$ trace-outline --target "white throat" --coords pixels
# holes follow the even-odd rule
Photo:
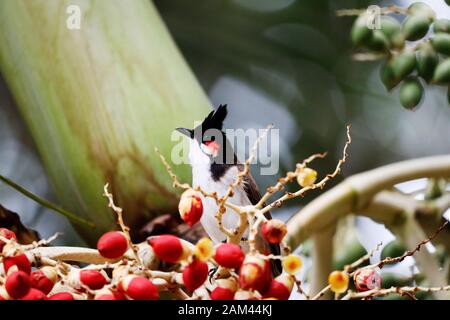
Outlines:
[[[202,190],[210,192],[216,192],[219,197],[225,196],[230,184],[234,182],[239,172],[236,166],[232,167],[217,181],[213,180],[210,170],[211,164],[210,159],[200,148],[196,140],[192,139],[190,143],[189,158],[192,168],[192,174],[193,178],[192,185],[194,187],[199,186]],[[204,211],[201,220],[201,222],[205,230],[214,242],[218,243],[226,239],[225,235],[221,232],[218,226],[217,220],[215,216],[218,210],[217,204],[214,199],[200,195],[203,201]],[[230,229],[234,229],[237,225],[240,217],[233,211],[228,208],[223,217],[223,226]],[[243,188],[241,186],[229,200],[230,202],[243,206],[251,204]]]

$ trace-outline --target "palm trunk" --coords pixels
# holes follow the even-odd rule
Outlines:
[[[154,151],[157,146],[168,159],[173,143],[170,139],[173,128],[180,126],[192,126],[194,121],[203,117],[209,110],[208,100],[174,43],[152,3],[147,0],[100,0],[94,1],[72,0],[15,0],[0,2],[0,68],[31,132],[60,202],[65,208],[93,221],[97,226],[94,232],[84,229],[81,233],[89,240],[94,240],[98,234],[115,226],[115,219],[102,195],[102,186],[109,182],[116,198],[125,211],[127,223],[133,226],[160,213],[176,209],[176,195],[171,185],[171,181]],[[76,4],[81,8],[81,29],[72,31],[66,27],[67,7]],[[189,179],[189,166],[176,166],[176,173],[182,179]]]

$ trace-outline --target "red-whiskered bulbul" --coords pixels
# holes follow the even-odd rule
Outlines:
[[[199,186],[203,190],[210,192],[216,192],[219,197],[225,196],[230,185],[235,182],[239,172],[245,168],[239,161],[230,143],[222,129],[224,121],[227,115],[227,105],[221,105],[209,114],[200,125],[193,129],[177,128],[176,130],[190,138],[189,160],[192,167],[193,187]],[[202,196],[204,210],[201,220],[202,225],[212,240],[217,243],[226,241],[226,235],[220,231],[216,215],[218,211],[218,205],[214,199]],[[233,195],[227,200],[231,203],[242,206],[255,205],[262,198],[253,177],[249,174],[244,177],[243,184],[236,188]],[[239,215],[232,210],[228,208],[222,219],[223,226],[232,230],[236,228],[239,222]],[[280,247],[276,245],[270,245],[260,236],[256,238],[258,251],[265,253],[280,254]],[[272,268],[275,275],[281,273],[281,264],[278,259],[272,262]],[[272,219],[269,211],[265,218]],[[243,237],[248,238],[248,229]]]

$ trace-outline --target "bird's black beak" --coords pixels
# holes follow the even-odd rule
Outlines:
[[[177,131],[191,138],[193,138],[193,132],[194,134],[193,130],[185,128],[176,128]]]

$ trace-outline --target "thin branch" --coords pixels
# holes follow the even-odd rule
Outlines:
[[[433,234],[426,239],[417,244],[417,246],[412,250],[407,251],[402,255],[398,257],[393,257],[395,258],[388,257],[373,265],[373,267],[377,267],[382,268],[386,264],[391,264],[401,262],[407,257],[412,256],[418,251],[420,250],[422,246],[430,242],[435,238],[436,238],[439,233],[446,228],[449,223],[449,221],[445,221]]]
[[[407,14],[408,10],[405,8],[394,5],[387,7],[378,7],[377,10],[379,10],[379,14],[387,15],[388,14]],[[365,13],[369,13],[371,12],[367,9],[342,9],[336,11],[336,15],[339,17],[350,16],[358,16]]]
[[[310,163],[316,159],[321,158],[325,158],[327,154],[326,152],[324,153],[314,154],[306,159],[301,163],[296,165],[296,172],[290,171],[286,173],[285,177],[279,179],[276,185],[268,187],[265,194],[261,198],[259,202],[255,206],[256,208],[260,209],[264,204],[270,197],[272,195],[276,192],[282,190],[286,184],[290,182],[298,176],[298,172],[305,167]]]
[[[388,165],[349,177],[337,186],[313,200],[290,219],[287,224],[288,230],[286,241],[293,249],[314,233],[333,223],[338,219],[348,214],[359,212],[368,207],[374,196],[384,190],[389,189],[396,184],[403,182],[425,177],[450,177],[450,155],[442,155],[425,158],[409,160]]]
[[[351,126],[349,124],[346,131],[347,139],[343,149],[342,158],[338,162],[335,169],[332,173],[328,174],[320,181],[311,185],[305,187],[293,193],[287,193],[277,200],[268,205],[260,210],[263,215],[270,210],[275,207],[280,207],[283,203],[285,201],[289,199],[296,198],[304,195],[307,191],[312,190],[319,188],[322,189],[326,184],[330,180],[336,177],[341,171],[342,165],[346,162],[348,155],[347,150],[351,142],[350,130]]]
[[[37,203],[62,215],[70,221],[79,225],[87,226],[91,228],[95,228],[95,224],[93,222],[80,217],[75,214],[68,211],[36,195],[17,184],[11,180],[1,175],[0,176],[0,180],[12,188],[16,190]]]
[[[377,246],[368,253],[362,257],[350,264],[345,266],[344,269],[347,273],[349,273],[354,269],[358,267],[367,261],[372,257],[373,257],[375,253],[379,250],[383,243],[381,242],[377,244]]]
[[[103,194],[108,200],[108,207],[109,207],[116,213],[118,221],[117,222],[121,228],[123,233],[125,236],[127,240],[129,246],[132,250],[134,255],[135,260],[140,264],[142,264],[140,259],[138,253],[136,246],[134,245],[132,241],[129,233],[130,229],[128,226],[126,226],[123,220],[123,209],[115,205],[112,194],[108,192],[108,182],[104,187],[104,194]]]
[[[373,289],[368,291],[360,292],[354,292],[350,291],[340,300],[361,299],[371,297],[384,296],[389,294],[394,293],[401,295],[407,295],[411,297],[410,294],[414,295],[415,293],[420,292],[435,292],[450,291],[450,285],[446,286],[436,287],[425,287],[419,286],[411,287],[413,286],[397,287],[393,287],[386,289]]]

